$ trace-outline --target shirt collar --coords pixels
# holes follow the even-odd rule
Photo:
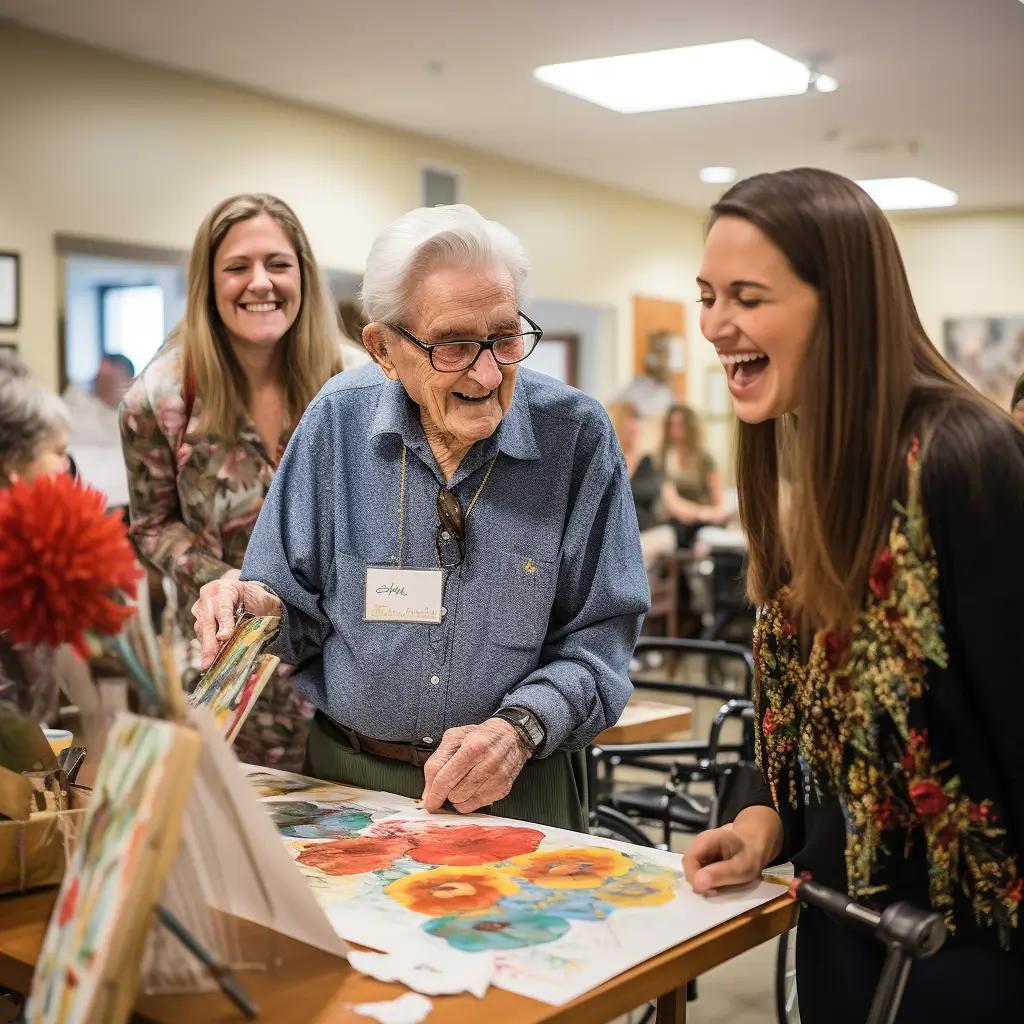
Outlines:
[[[537,460],[542,456],[534,434],[525,383],[521,375],[517,375],[511,406],[492,437],[473,446],[470,454],[488,460],[499,452],[521,461]],[[385,380],[369,433],[371,438],[387,434],[397,435],[410,451],[414,451],[430,464],[433,458],[423,432],[417,405],[410,399],[403,385],[399,381]]]

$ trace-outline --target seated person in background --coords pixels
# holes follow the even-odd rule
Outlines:
[[[724,488],[721,474],[712,458],[704,449],[699,419],[692,409],[684,405],[675,405],[666,413],[660,467],[664,480],[661,492],[661,515],[675,527],[679,548],[689,548],[700,526],[721,524],[726,519],[723,498]]]
[[[127,509],[128,503],[128,487],[121,447],[117,410],[135,375],[133,363],[125,355],[104,353],[101,358],[95,379],[89,391],[74,383],[68,386],[63,397],[70,415],[69,447],[79,475],[83,481],[106,494],[109,508]]]
[[[637,407],[632,402],[620,399],[609,404],[607,411],[626,460],[627,471],[638,523],[645,567],[649,569],[658,557],[674,554],[677,547],[675,531],[670,525],[659,523],[657,508],[662,492],[663,478],[651,457],[640,452],[640,438],[643,427],[643,420]]]
[[[1011,414],[1016,422],[1024,428],[1024,372],[1018,379],[1014,387],[1011,403]]]

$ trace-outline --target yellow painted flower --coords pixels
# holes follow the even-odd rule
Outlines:
[[[668,903],[676,897],[675,886],[676,879],[671,872],[637,868],[622,877],[610,879],[606,882],[593,894],[594,898],[619,907],[656,906]]]
[[[561,889],[590,889],[600,887],[606,880],[624,875],[635,865],[630,858],[616,851],[597,847],[536,852],[511,858],[509,862],[511,873],[542,888]]]
[[[412,874],[391,883],[383,890],[386,894],[413,911],[433,917],[440,917],[462,913],[485,910],[497,904],[503,897],[512,895],[519,891],[519,885],[500,870],[486,866],[470,867],[442,867]]]

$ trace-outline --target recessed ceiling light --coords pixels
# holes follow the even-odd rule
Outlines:
[[[908,210],[938,208],[955,206],[958,202],[958,194],[937,184],[915,177],[861,180],[857,182],[883,210]]]
[[[539,67],[533,73],[542,83],[620,113],[633,113],[701,106],[802,94],[814,88],[832,92],[837,86],[835,80],[814,72],[805,64],[752,39],[741,40],[570,62]]]
[[[699,173],[699,178],[703,183],[712,184],[728,184],[736,181],[737,173],[735,168],[722,166],[709,166],[701,169]]]

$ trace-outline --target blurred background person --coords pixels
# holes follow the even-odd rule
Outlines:
[[[131,532],[142,558],[162,572],[168,582],[170,624],[187,687],[194,686],[199,674],[198,654],[190,643],[194,627],[191,609],[203,585],[240,569],[249,539],[286,445],[305,408],[327,380],[341,370],[336,314],[325,294],[320,273],[306,235],[294,212],[282,201],[267,194],[240,194],[220,202],[204,219],[195,238],[188,266],[186,314],[171,338],[135,382],[122,403],[120,422],[131,504]],[[264,691],[235,743],[239,756],[246,761],[288,769],[302,767],[310,708],[292,689],[289,666],[282,666]]]
[[[661,496],[661,514],[675,529],[679,548],[690,548],[697,533],[703,525],[720,525],[725,519],[723,478],[711,455],[705,450],[700,421],[694,410],[685,405],[674,405],[665,416],[660,465],[663,481]]]
[[[644,421],[636,405],[629,401],[621,399],[608,404],[607,411],[624,455],[639,528],[645,566],[648,570],[659,557],[675,555],[677,545],[675,531],[671,526],[660,522],[657,511],[662,492],[663,478],[652,457],[641,450],[641,439],[644,428]]]
[[[1013,390],[1011,402],[1011,413],[1015,421],[1024,428],[1024,374],[1023,372],[1016,382]]]
[[[118,415],[118,407],[136,375],[132,361],[122,354],[105,353],[101,358],[97,374],[89,391],[72,382],[65,391],[63,397],[70,419],[69,449],[81,479],[107,495],[108,508],[128,509],[128,486],[121,449]]]

